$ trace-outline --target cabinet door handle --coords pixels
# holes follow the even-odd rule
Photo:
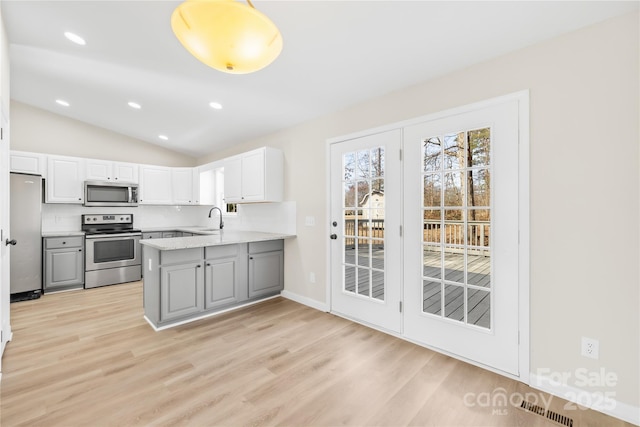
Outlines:
[[[211,264],[209,263],[205,264],[208,266],[211,266]]]
[[[198,265],[195,267],[200,268],[201,268],[201,265]]]
[[[249,257],[249,260],[253,260],[254,258],[253,257]]]
[[[82,249],[77,250],[80,252],[82,252]]]

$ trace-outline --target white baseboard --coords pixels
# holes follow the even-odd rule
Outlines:
[[[307,306],[323,312],[327,312],[329,311],[326,303],[323,303],[313,299],[303,296],[297,294],[286,290],[281,291],[281,296],[283,297]]]
[[[576,387],[554,381],[547,377],[540,376],[533,373],[530,374],[530,386],[580,405],[625,421],[640,426],[640,406],[635,406],[617,401],[614,396],[607,396],[602,392],[584,390]]]

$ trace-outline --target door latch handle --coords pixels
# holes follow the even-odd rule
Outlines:
[[[330,237],[332,240],[336,240],[337,238],[337,234],[331,234]]]
[[[10,245],[15,246],[17,243],[18,242],[14,239],[11,240],[7,239],[6,238],[5,244],[6,246]]]

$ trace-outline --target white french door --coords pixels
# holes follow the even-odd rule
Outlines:
[[[330,145],[331,234],[331,311],[396,333],[410,340],[486,366],[513,376],[527,376],[528,254],[527,154],[519,152],[520,124],[526,129],[524,95],[513,95],[396,126],[373,135],[336,141]],[[519,229],[523,227],[523,246],[519,247]],[[524,330],[523,348],[519,342],[519,331]],[[402,148],[403,160],[396,154]]]
[[[331,193],[331,303],[333,312],[395,332],[401,332],[402,319],[400,309],[402,278],[402,247],[400,235],[402,190],[401,185],[402,176],[400,159],[401,131],[398,129],[332,144],[330,149],[331,163],[330,179]]]
[[[408,338],[514,375],[519,375],[518,307],[518,102],[510,102],[403,128],[406,155],[404,170],[404,222],[406,231],[404,241],[405,304],[404,335]]]

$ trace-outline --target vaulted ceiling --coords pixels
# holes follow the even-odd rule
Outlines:
[[[253,74],[231,75],[214,70],[196,60],[180,44],[170,29],[170,16],[179,1],[46,1],[2,0],[2,13],[10,43],[11,99],[193,156],[203,155],[258,136],[264,135],[390,92],[484,61],[638,8],[638,2],[592,1],[545,2],[357,1],[257,1],[253,4],[281,29],[285,46],[279,58],[267,68]],[[87,40],[83,47],[66,40],[63,32],[72,31]],[[208,103],[219,102],[223,108],[215,111]],[[126,104],[136,102],[142,107],[135,110]],[[55,103],[59,99],[69,102],[67,107]]]

